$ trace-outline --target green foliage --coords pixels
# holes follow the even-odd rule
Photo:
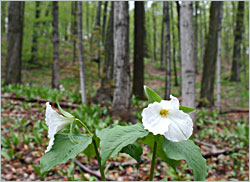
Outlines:
[[[50,88],[33,86],[27,85],[21,85],[9,84],[11,85],[4,86],[2,87],[2,91],[5,93],[11,93],[16,95],[16,97],[27,97],[28,100],[31,100],[35,98],[39,98],[49,100],[52,102],[54,102],[58,96],[62,99],[62,98],[70,102],[81,102],[81,98],[80,93],[74,92],[68,90],[64,90],[62,91]]]
[[[78,106],[75,111],[72,112],[73,115],[77,118],[84,122],[90,130],[90,131],[94,133],[96,129],[101,129],[107,127],[110,123],[112,119],[111,118],[108,114],[108,109],[106,108],[101,108],[101,106],[99,105],[91,105],[89,106],[85,104],[81,104],[83,105]]]
[[[186,113],[190,113],[196,111],[194,110],[196,109],[185,106],[179,106],[179,109]]]
[[[157,148],[156,155],[161,158],[164,162],[168,163],[169,165],[175,169],[177,168],[180,163],[179,161],[172,159],[171,159],[168,157],[167,156],[163,150],[164,149],[160,146],[162,146],[162,142],[164,137],[160,135],[155,136],[158,138],[157,139],[157,146],[158,146]],[[153,152],[154,141],[154,137],[156,137],[151,133],[148,134],[148,135],[141,139],[140,140],[143,144],[147,144],[151,149]]]
[[[79,144],[72,143],[69,138],[67,134],[57,134],[55,137],[54,144],[51,150],[44,155],[41,159],[40,161],[41,167],[41,171],[42,173],[49,170],[53,167],[59,164],[67,162],[69,159],[73,158],[78,154],[87,148],[88,146],[92,141],[92,137],[86,135],[80,134],[74,134],[74,137],[78,143]]]
[[[176,160],[185,160],[190,168],[193,170],[194,176],[194,180],[197,181],[205,181],[207,173],[206,161],[202,156],[200,150],[200,148],[193,143],[194,142],[190,140],[186,140],[178,142],[172,142],[164,138],[163,141],[162,146],[165,153],[169,158]]]
[[[145,93],[148,99],[149,104],[150,103],[157,102],[161,102],[161,98],[155,91],[151,89],[146,86],[144,86]],[[195,110],[196,109],[185,106],[179,106],[179,109],[186,113],[189,113],[195,111]]]
[[[149,104],[150,103],[157,102],[161,102],[161,97],[155,92],[151,89],[146,86],[144,86],[145,93],[148,99]]]
[[[133,144],[138,138],[142,138],[147,135],[148,135],[148,131],[144,130],[143,126],[139,123],[134,125],[128,126],[116,126],[112,128],[106,128],[100,131],[97,131],[96,134],[100,139],[100,153],[102,157],[102,166],[104,166],[109,157],[113,157],[117,155],[123,148],[130,144]]]
[[[136,143],[130,144],[128,145],[121,150],[122,153],[126,153],[136,160],[137,162],[137,168],[139,168],[139,164],[141,159],[141,156],[143,152],[141,145],[139,143],[135,142]]]

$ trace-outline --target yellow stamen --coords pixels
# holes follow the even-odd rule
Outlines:
[[[168,115],[168,110],[166,109],[162,109],[160,112],[161,116],[163,117],[167,117]]]

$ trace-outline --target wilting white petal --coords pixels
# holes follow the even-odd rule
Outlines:
[[[144,128],[148,130],[154,134],[155,135],[159,134],[163,135],[169,140],[176,142],[183,140],[187,140],[192,134],[193,128],[193,123],[189,115],[180,110],[179,109],[179,102],[177,98],[171,95],[170,97],[171,99],[170,101],[164,100],[163,99],[160,103],[156,102],[149,104],[147,108],[143,109],[142,116],[142,120]]]
[[[48,101],[46,104],[46,110],[45,119],[46,123],[48,126],[48,136],[50,139],[49,144],[45,153],[51,150],[52,147],[54,143],[54,137],[56,133],[67,125],[71,123],[74,120],[65,117],[61,115],[59,115],[56,111],[52,109],[52,108]]]

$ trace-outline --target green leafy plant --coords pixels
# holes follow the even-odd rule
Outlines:
[[[83,105],[74,112],[74,116],[62,109],[58,103],[58,107],[63,116],[56,113],[47,102],[46,112],[55,114],[46,115],[46,121],[49,127],[49,133],[50,139],[53,138],[52,146],[40,160],[41,166],[41,173],[44,173],[56,165],[67,162],[70,159],[74,159],[78,154],[82,152],[89,157],[93,156],[94,151],[97,158],[102,180],[106,180],[104,172],[109,168],[107,166],[105,171],[104,169],[105,165],[110,157],[115,157],[120,153],[125,153],[129,155],[137,161],[137,169],[139,166],[142,153],[142,148],[141,144],[149,145],[153,152],[150,173],[150,180],[153,180],[155,160],[159,157],[171,166],[175,172],[180,163],[180,160],[185,160],[194,173],[194,180],[198,181],[206,179],[207,170],[206,161],[202,156],[200,152],[200,148],[194,144],[192,140],[188,140],[189,137],[186,132],[192,131],[191,127],[188,131],[183,131],[179,127],[182,137],[175,134],[168,133],[168,135],[156,134],[151,129],[145,130],[145,123],[139,123],[127,126],[116,125],[101,129],[98,119],[108,111],[104,110],[100,110],[100,106],[89,108]],[[166,119],[170,113],[170,119],[174,117],[173,113],[180,112],[181,114],[189,119],[189,117],[186,113],[193,112],[194,109],[179,105],[177,98],[172,97],[172,101],[163,101],[159,95],[151,89],[145,86],[145,92],[150,104],[160,103],[167,103],[170,107],[159,111],[158,115],[165,119]],[[59,127],[69,124],[71,128],[65,132],[56,133],[53,130],[54,139],[49,126],[54,124]],[[83,127],[84,133],[80,132],[74,123],[76,123]],[[145,111],[141,114],[145,117]],[[97,122],[94,125],[92,121]],[[100,148],[100,152],[99,154],[98,148]],[[70,169],[70,174],[73,169]],[[92,122],[88,119],[91,118]],[[144,117],[144,122],[146,122]]]

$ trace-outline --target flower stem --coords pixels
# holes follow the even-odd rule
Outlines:
[[[89,135],[92,136],[92,134],[86,125],[80,120],[76,118],[75,120],[79,122],[86,130]]]
[[[153,181],[153,177],[155,164],[156,154],[157,148],[157,144],[156,137],[154,137],[154,140],[153,153],[151,165],[150,174],[149,181]]]
[[[93,138],[93,143],[96,155],[98,162],[99,167],[101,175],[101,177],[102,181],[106,181],[106,180],[103,168],[101,164],[101,160],[100,155],[98,151],[98,150],[95,138]]]

